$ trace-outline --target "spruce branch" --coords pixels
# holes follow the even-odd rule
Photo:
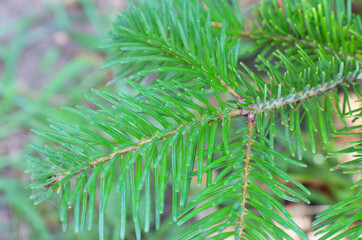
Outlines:
[[[179,54],[183,51],[180,49],[173,49],[170,47],[168,47],[163,44],[159,45],[153,44],[150,40],[144,39],[143,39],[146,43],[153,47],[157,48],[161,50],[165,53],[176,58],[176,59],[180,60],[186,64],[191,68],[197,67],[203,70],[210,78],[214,78],[218,80],[223,88],[237,100],[237,102],[242,103],[244,99],[245,98],[241,96],[219,76],[213,71],[208,67],[201,64],[199,60],[192,56],[191,55],[190,59],[184,57],[186,56]],[[152,40],[157,41],[157,38]]]
[[[120,73],[114,82],[124,78],[139,93],[136,97],[125,94],[94,91],[98,97],[87,97],[98,109],[77,107],[71,111],[89,120],[92,127],[53,122],[52,131],[37,132],[53,141],[56,146],[34,147],[41,157],[28,156],[33,176],[36,180],[31,187],[38,190],[39,202],[47,198],[57,186],[62,196],[61,219],[66,226],[68,207],[76,201],[75,214],[85,216],[91,223],[98,191],[101,201],[99,208],[100,239],[103,238],[103,225],[107,199],[114,183],[112,174],[120,170],[117,186],[121,193],[122,203],[121,239],[125,238],[125,227],[127,216],[127,199],[131,196],[132,212],[137,239],[141,239],[140,216],[141,195],[145,193],[146,203],[145,232],[150,228],[152,203],[154,203],[156,229],[160,227],[161,216],[164,212],[167,185],[171,183],[172,197],[172,220],[181,225],[205,210],[218,206],[215,212],[194,223],[181,233],[180,239],[204,239],[213,234],[219,234],[216,239],[221,239],[231,236],[250,239],[292,239],[278,224],[295,232],[304,239],[309,238],[297,225],[281,203],[269,192],[286,201],[309,201],[303,194],[311,194],[304,186],[278,167],[278,160],[301,167],[307,167],[304,163],[291,159],[274,149],[274,137],[279,129],[275,126],[279,115],[286,126],[285,132],[289,146],[295,143],[301,160],[301,149],[306,149],[303,139],[305,132],[304,126],[308,127],[312,145],[314,134],[320,134],[324,144],[328,141],[335,130],[330,112],[334,110],[332,100],[339,101],[337,94],[325,98],[324,107],[318,98],[339,88],[346,92],[342,111],[337,106],[336,113],[343,121],[350,86],[358,93],[357,83],[361,78],[358,59],[353,59],[359,49],[355,50],[353,37],[358,35],[358,20],[341,15],[341,21],[335,21],[327,4],[318,9],[307,1],[302,1],[303,6],[289,6],[286,1],[273,1],[272,6],[263,5],[255,15],[257,23],[247,32],[242,19],[227,1],[205,0],[176,1],[161,0],[157,1],[144,1],[121,14],[110,37],[114,40],[108,45],[120,53],[107,63],[106,67],[118,65]],[[241,37],[258,40],[254,51],[266,46],[258,58],[261,68],[268,74],[269,80],[261,77],[241,63],[247,72],[237,70],[238,60],[242,54],[240,48],[243,44]],[[190,193],[191,179],[197,177],[200,184],[205,175],[207,185],[201,192],[194,195]],[[248,125],[239,130],[233,129],[230,118],[244,119]],[[331,29],[325,29],[317,20],[331,18]],[[155,74],[156,80],[144,87],[141,83],[150,74]],[[237,101],[228,101],[219,95],[220,90],[229,94]],[[342,35],[336,35],[342,23],[349,23]],[[284,182],[292,182],[299,190],[290,187]],[[286,46],[279,51],[274,49],[275,45]],[[333,33],[331,45],[328,40],[329,32]],[[318,126],[313,115],[314,111],[318,114]],[[313,99],[318,104],[309,104],[308,99]],[[288,141],[291,135],[295,136],[295,141]],[[223,231],[232,226],[235,231]],[[347,33],[353,35],[349,43]],[[274,52],[264,58],[267,51]],[[100,190],[96,189],[100,178]],[[318,31],[312,29],[314,23]],[[334,79],[326,83],[325,79]],[[266,187],[259,187],[262,182]],[[316,15],[310,15],[317,10]]]
[[[314,97],[318,97],[331,91],[335,89],[340,85],[344,83],[345,84],[351,83],[352,84],[358,80],[362,80],[361,76],[353,76],[349,78],[343,77],[335,81],[328,82],[321,86],[316,86],[306,91],[301,91],[285,97],[284,98],[276,99],[272,101],[268,101],[256,106],[252,106],[256,114],[260,114],[266,111],[271,111],[282,107],[287,105],[301,102]]]
[[[288,1],[275,1],[269,4],[263,1],[253,14],[255,18],[251,22],[252,26],[248,29],[243,25],[239,25],[239,31],[235,27],[232,36],[254,39],[261,43],[258,48],[265,46],[276,45],[294,49],[289,53],[293,53],[295,47],[302,47],[306,49],[319,49],[333,56],[337,56],[343,60],[355,59],[361,63],[361,59],[359,53],[361,45],[361,30],[359,17],[352,14],[350,7],[346,9],[340,4],[335,3],[323,4],[317,1],[313,3],[309,1],[295,3],[295,5]],[[213,27],[220,27],[223,25],[216,22]],[[354,20],[358,23],[351,24]]]
[[[348,55],[348,53],[345,57],[342,52],[338,52],[334,50],[328,46],[321,43],[318,44],[314,42],[305,40],[306,39],[299,39],[295,37],[288,35],[290,36],[286,36],[275,34],[277,35],[271,35],[260,32],[263,29],[258,29],[260,30],[254,30],[246,32],[240,32],[240,37],[242,37],[257,40],[263,40],[268,39],[273,44],[278,43],[281,45],[284,43],[289,43],[295,46],[296,47],[306,46],[315,49],[320,49],[320,48],[327,52],[344,60],[346,56],[347,59],[351,59],[355,57],[354,55]]]
[[[120,155],[126,154],[129,152],[136,151],[142,146],[156,139],[159,141],[164,139],[174,134],[181,129],[191,124],[187,123],[177,127],[177,128],[168,132],[164,134],[160,137],[157,135],[140,141],[135,145],[124,148],[117,150],[106,156],[104,156],[89,162],[89,165],[82,168],[74,173],[73,171],[72,176],[76,176],[88,170],[89,169],[97,167],[99,164],[107,162],[114,158],[117,155],[122,154]],[[63,173],[56,175],[52,177],[54,183],[59,182],[64,178],[71,174],[71,172],[68,171]],[[241,109],[233,109],[226,117],[230,118],[241,115]],[[225,116],[223,112],[217,117],[213,118],[208,121],[208,123],[223,120]],[[194,126],[195,127],[199,126],[202,123],[204,119],[198,119],[199,123]]]
[[[245,38],[256,40],[262,40],[269,39],[272,44],[279,43],[279,44],[288,43],[292,44],[296,47],[300,47],[303,45],[310,47],[314,49],[319,49],[321,48],[327,52],[339,57],[341,59],[345,59],[345,58],[342,53],[343,52],[338,52],[334,50],[328,46],[305,40],[306,39],[299,39],[295,37],[288,35],[290,36],[285,36],[278,34],[274,35],[270,35],[262,32],[263,28],[258,28],[260,29],[256,29],[247,31],[242,31],[237,35],[233,35],[235,36],[239,36]],[[222,23],[220,22],[212,22],[212,26],[215,27],[222,28]],[[355,57],[354,55],[350,55],[346,54],[347,59],[351,59]]]

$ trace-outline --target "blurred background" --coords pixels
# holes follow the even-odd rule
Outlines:
[[[103,36],[111,29],[111,23],[120,8],[126,7],[125,0],[0,0],[0,240],[25,239],[98,239],[97,226],[80,236],[74,234],[71,224],[64,233],[61,228],[58,199],[48,200],[39,205],[34,205],[33,200],[29,198],[31,191],[26,188],[30,181],[29,176],[25,173],[27,164],[20,152],[29,152],[27,145],[31,142],[41,145],[43,140],[30,132],[32,128],[45,129],[48,124],[46,120],[50,118],[66,121],[71,117],[67,112],[59,110],[60,106],[86,105],[84,96],[92,88],[103,89],[105,85],[112,77],[112,73],[106,70],[100,71],[99,67],[103,64],[109,53],[98,47],[108,40]],[[289,169],[291,175],[312,190],[311,206],[295,203],[285,206],[290,210],[298,224],[306,231],[310,231],[310,224],[314,216],[327,206],[353,194],[349,187],[353,179],[338,173],[331,173],[326,170],[335,165],[338,159],[325,160],[328,151],[338,148],[338,144],[350,139],[339,139],[336,144],[331,144],[326,151],[316,155],[306,152],[304,158],[306,163],[315,167],[307,170]],[[112,204],[117,204],[116,198],[109,201],[106,223],[106,239],[118,239],[118,219],[117,212],[112,211]],[[170,239],[168,233],[173,232],[174,225],[164,224],[160,232],[147,234],[145,239]],[[255,1],[249,0],[242,3],[248,5]]]
[[[60,106],[72,106],[84,103],[84,96],[92,88],[101,88],[113,77],[109,71],[99,71],[98,69],[105,61],[107,54],[104,49],[98,47],[106,41],[104,35],[110,30],[112,20],[117,13],[118,9],[125,7],[125,0],[33,0],[29,1],[19,0],[0,0],[0,240],[25,239],[80,239],[73,232],[71,228],[63,234],[59,218],[59,207],[56,199],[34,206],[33,200],[29,198],[31,191],[25,187],[30,183],[29,176],[24,172],[27,167],[27,163],[20,155],[22,151],[27,151],[28,142],[35,142],[41,144],[42,140],[30,132],[31,128],[44,129],[48,124],[46,120],[50,118],[66,120],[71,116],[66,112],[59,110]],[[97,234],[95,232],[83,235],[83,239],[97,239]]]

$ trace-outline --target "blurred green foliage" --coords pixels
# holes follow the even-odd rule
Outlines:
[[[0,26],[0,219],[0,239],[78,239],[71,229],[63,234],[59,221],[58,210],[55,204],[51,202],[36,207],[30,198],[31,192],[26,188],[30,180],[24,172],[27,164],[19,154],[29,141],[42,141],[28,131],[32,128],[44,129],[48,125],[46,119],[52,118],[61,119],[65,122],[72,116],[63,111],[59,111],[59,107],[64,105],[69,106],[84,103],[84,96],[92,87],[103,86],[110,76],[109,72],[97,70],[106,58],[107,53],[98,47],[110,27],[111,17],[116,12],[109,1],[102,1],[102,13],[94,1],[30,1],[26,3],[19,2],[18,6],[10,1],[2,1],[1,7],[11,15],[16,16],[16,20],[1,21]],[[22,15],[18,16],[17,10],[34,7],[35,11],[27,11]],[[91,231],[82,236],[86,239],[97,239]]]

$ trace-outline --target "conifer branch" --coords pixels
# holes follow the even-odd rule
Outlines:
[[[319,49],[320,47],[321,46],[325,51],[337,56],[341,59],[345,59],[342,53],[341,52],[337,52],[328,46],[324,45],[317,45],[316,43],[311,42],[304,39],[292,39],[292,38],[288,36],[278,35],[270,35],[258,32],[259,31],[243,31],[238,34],[240,35],[238,36],[251,39],[268,39],[274,42],[281,42],[281,41],[293,44],[296,46],[305,45],[314,49]],[[212,27],[222,28],[222,23],[218,22],[212,22]],[[350,59],[354,57],[350,55],[346,55],[347,59]]]
[[[242,103],[244,99],[244,97],[240,96],[238,93],[216,74],[213,76],[212,72],[209,72],[211,71],[205,68],[207,67],[200,65],[202,64],[197,65],[193,63],[189,60],[179,55],[178,55],[172,51],[169,50],[171,49],[164,46],[158,46],[145,39],[143,40],[148,43],[150,45],[156,48],[162,49],[164,52],[184,62],[190,66],[191,67],[198,67],[205,71],[210,77],[214,77],[219,81],[226,91],[230,94],[240,103]],[[194,59],[193,59],[196,63],[198,61]]]
[[[358,80],[362,80],[360,76],[355,76],[348,78],[342,77],[338,80],[332,83],[328,82],[321,86],[317,85],[319,86],[314,87],[309,90],[305,91],[301,91],[283,98],[278,99],[264,103],[261,104],[253,107],[253,108],[257,114],[262,113],[266,111],[270,111],[287,105],[300,102],[308,99],[313,97],[317,97],[322,95],[336,88],[342,83],[349,83],[354,82]]]
[[[159,137],[160,136],[156,135],[138,142],[135,145],[124,148],[117,150],[106,156],[101,157],[90,162],[89,161],[89,165],[85,167],[80,169],[75,173],[72,175],[74,176],[78,175],[83,172],[87,171],[89,169],[94,168],[100,164],[106,162],[110,161],[116,154],[121,154],[121,155],[125,154],[129,152],[136,151],[142,146],[146,144]],[[189,125],[191,123],[187,123],[179,126],[175,129],[168,132],[162,136],[159,140],[165,139],[166,138],[174,134],[180,129]],[[68,170],[67,172],[60,174],[57,175],[53,177],[54,181],[53,183],[59,182],[60,181],[65,177],[69,175],[70,173]],[[239,109],[233,109],[227,117],[232,118],[230,117],[240,116],[241,114],[241,110]],[[209,120],[209,123],[216,121],[218,121],[224,119],[224,113],[221,113],[219,116]],[[203,122],[203,119],[200,119],[198,124],[194,127],[196,127],[199,125]]]
[[[305,45],[314,49],[319,49],[320,47],[326,51],[338,57],[343,60],[345,58],[341,52],[337,52],[331,48],[325,45],[319,45],[315,43],[308,41],[304,39],[294,39],[288,36],[276,35],[270,35],[262,33],[260,33],[256,31],[252,31],[250,32],[241,32],[240,35],[241,37],[253,39],[268,39],[274,42],[285,42],[290,43],[296,46]],[[354,57],[346,54],[347,59],[350,59]]]
[[[32,178],[36,180],[30,187],[39,191],[33,194],[40,202],[49,197],[56,187],[62,194],[61,219],[66,226],[68,207],[74,204],[74,216],[81,216],[83,222],[75,221],[75,229],[81,229],[87,219],[91,226],[97,196],[99,196],[99,227],[100,240],[104,237],[103,228],[107,200],[114,185],[113,172],[120,170],[117,188],[121,194],[121,239],[126,239],[127,204],[131,203],[136,236],[141,239],[141,226],[144,222],[144,231],[149,231],[151,219],[150,209],[155,208],[155,224],[158,229],[164,212],[167,184],[172,183],[172,219],[180,225],[212,207],[218,206],[215,211],[185,229],[177,239],[204,239],[215,234],[220,240],[232,236],[241,239],[292,239],[283,228],[292,230],[303,239],[308,239],[307,234],[295,224],[281,203],[268,194],[273,191],[278,198],[288,201],[302,201],[309,203],[308,199],[284,183],[290,181],[306,194],[311,192],[273,163],[274,157],[289,164],[306,167],[304,163],[296,161],[274,150],[274,137],[278,137],[275,115],[279,113],[282,120],[292,123],[285,133],[288,140],[292,131],[297,136],[287,143],[292,153],[294,143],[298,143],[298,158],[303,157],[300,150],[307,149],[304,143],[304,122],[302,108],[306,109],[311,149],[315,152],[315,136],[321,137],[323,145],[329,141],[332,131],[327,131],[332,118],[329,113],[335,110],[333,104],[339,101],[339,96],[332,93],[323,106],[302,101],[317,99],[337,88],[345,90],[344,108],[334,112],[343,120],[348,100],[349,85],[360,96],[356,83],[361,80],[358,42],[362,25],[352,16],[345,15],[341,6],[335,15],[333,7],[326,5],[305,4],[296,7],[280,0],[274,0],[275,4],[262,5],[256,12],[251,29],[246,27],[241,14],[233,15],[235,9],[226,1],[205,0],[179,1],[142,1],[120,16],[110,37],[114,40],[107,47],[117,48],[119,54],[106,63],[106,67],[118,65],[120,69],[114,82],[124,78],[142,97],[134,99],[133,95],[94,91],[98,96],[87,98],[100,109],[95,110],[78,106],[70,111],[90,120],[91,127],[53,121],[52,131],[38,131],[39,134],[53,141],[56,146],[33,147],[40,157],[27,156],[31,166]],[[238,60],[248,47],[241,44],[240,38],[254,39],[258,43],[250,50],[256,55],[264,47],[258,57],[261,69],[267,73],[271,81],[266,80],[242,63],[246,71],[237,71]],[[201,183],[206,174],[206,188],[195,195],[190,192],[193,177]],[[239,133],[229,119],[234,117],[246,118],[247,126]],[[157,74],[157,82],[146,87],[139,83],[148,74]],[[141,221],[140,196],[145,193],[145,221]],[[222,91],[236,99],[233,106],[218,94]],[[220,106],[213,106],[209,100],[212,92]],[[333,19],[330,29],[319,19]],[[318,110],[318,126],[311,113]],[[216,178],[210,178],[210,173],[218,168]],[[264,183],[269,190],[260,187],[258,183]],[[262,113],[271,111],[270,117]],[[112,164],[119,159],[121,165]],[[223,231],[232,227],[234,231]],[[276,48],[283,47],[284,53]],[[272,56],[277,60],[270,62]]]

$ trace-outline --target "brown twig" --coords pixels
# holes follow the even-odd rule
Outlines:
[[[255,123],[255,113],[251,110],[247,116],[247,120],[248,128],[247,134],[249,138],[249,139],[246,146],[246,151],[247,153],[244,159],[244,170],[243,177],[245,181],[242,187],[242,201],[241,205],[242,209],[242,213],[239,218],[239,224],[240,230],[239,235],[239,239],[241,239],[244,231],[245,226],[244,225],[244,220],[246,212],[245,210],[246,204],[247,194],[248,182],[250,163],[251,152],[252,140],[252,135]]]

